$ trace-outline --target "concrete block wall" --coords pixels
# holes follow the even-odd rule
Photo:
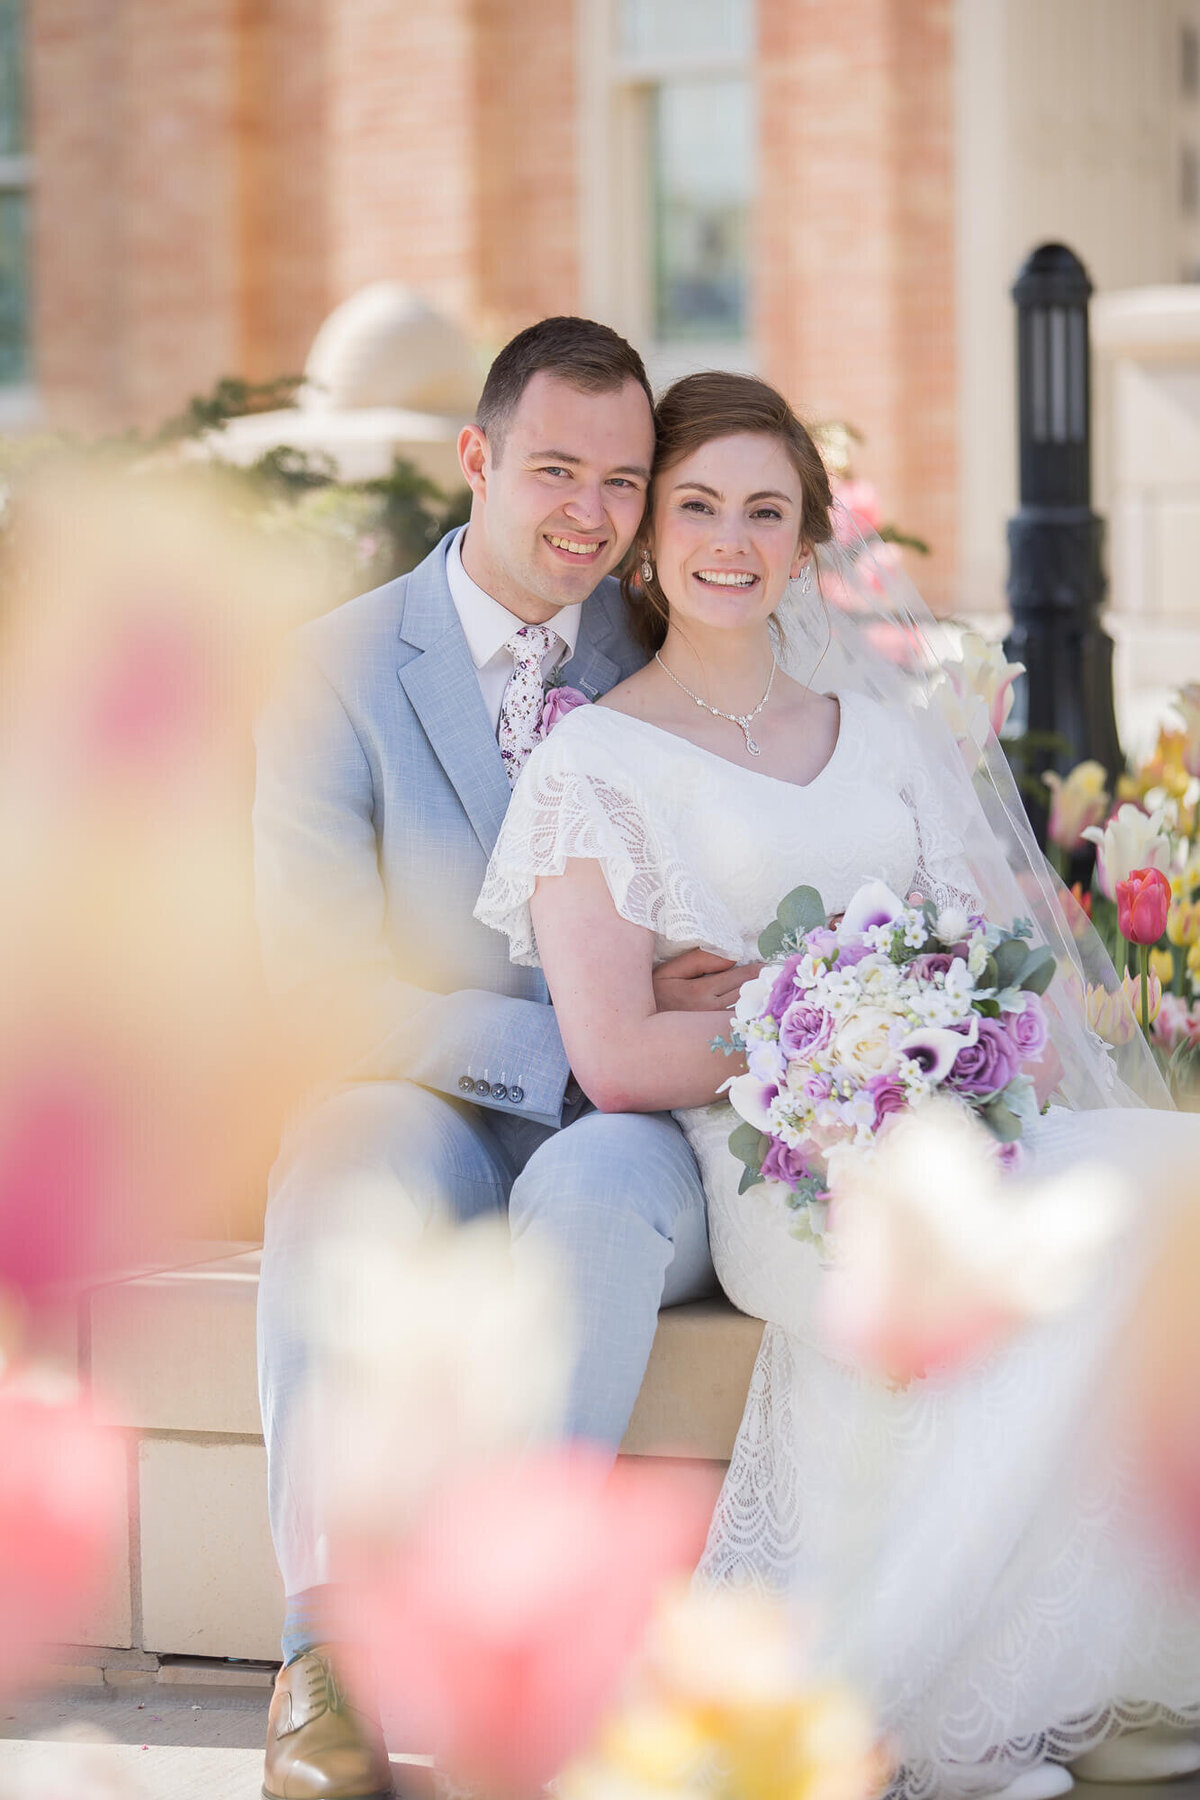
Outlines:
[[[271,1546],[266,1500],[266,1458],[261,1433],[256,1385],[255,1318],[260,1251],[253,1245],[228,1243],[185,1248],[166,1266],[146,1269],[101,1287],[86,1299],[76,1328],[68,1318],[49,1352],[66,1368],[77,1358],[109,1416],[127,1434],[130,1462],[128,1546],[107,1590],[80,1629],[79,1642],[88,1649],[158,1657],[234,1658],[267,1661],[276,1659],[284,1600]],[[727,1461],[739,1423],[763,1326],[716,1299],[663,1312],[647,1376],[624,1445],[624,1453]]]

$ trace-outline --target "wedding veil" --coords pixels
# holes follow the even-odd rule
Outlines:
[[[880,702],[920,830],[923,859],[936,884],[966,895],[990,921],[1005,926],[1026,918],[1034,941],[1051,947],[1058,971],[1043,998],[1053,1044],[1063,1067],[1059,1090],[1067,1104],[1081,1110],[1120,1105],[1172,1106],[1168,1089],[1139,1027],[1111,961],[1084,911],[1047,864],[1034,838],[1012,773],[988,716],[987,701],[964,694],[951,663],[934,648],[944,633],[902,568],[895,547],[859,530],[851,514],[835,502],[838,536],[816,553],[816,581],[792,582],[776,615],[779,664],[795,679],[825,692],[865,694]]]

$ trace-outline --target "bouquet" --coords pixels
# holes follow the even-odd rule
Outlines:
[[[960,908],[905,903],[879,880],[860,887],[836,925],[830,925],[818,891],[803,886],[788,895],[758,943],[766,967],[740,990],[729,1040],[717,1038],[713,1048],[745,1052],[748,1072],[725,1084],[738,1120],[729,1148],[744,1167],[739,1193],[760,1182],[775,1184],[797,1214],[796,1235],[821,1239],[825,1225],[830,1164],[849,1150],[867,1151],[897,1119],[935,1094],[952,1097],[978,1117],[994,1136],[1002,1165],[1017,1165],[1022,1127],[1039,1109],[1030,1067],[1040,1061],[1049,1037],[1041,999],[1056,970],[1051,949],[1031,946],[1032,925],[1022,919],[1006,931]]]

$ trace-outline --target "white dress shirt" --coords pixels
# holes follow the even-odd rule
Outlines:
[[[497,731],[504,692],[515,665],[512,655],[503,645],[524,622],[485,592],[465,571],[460,550],[467,527],[462,527],[447,552],[446,570],[451,596],[462,625],[493,731]],[[574,654],[580,626],[580,606],[568,604],[548,624],[548,629],[556,635],[542,661],[543,680]]]

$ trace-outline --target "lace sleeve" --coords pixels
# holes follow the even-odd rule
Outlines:
[[[714,919],[712,898],[702,894],[681,859],[672,850],[644,800],[620,776],[582,767],[564,748],[564,721],[530,758],[516,786],[474,910],[477,920],[509,936],[511,961],[536,966],[538,958],[529,905],[538,877],[562,873],[569,858],[594,859],[600,864],[617,912],[625,919],[654,931],[656,941],[679,945],[718,939],[719,951],[737,933],[725,918]]]

